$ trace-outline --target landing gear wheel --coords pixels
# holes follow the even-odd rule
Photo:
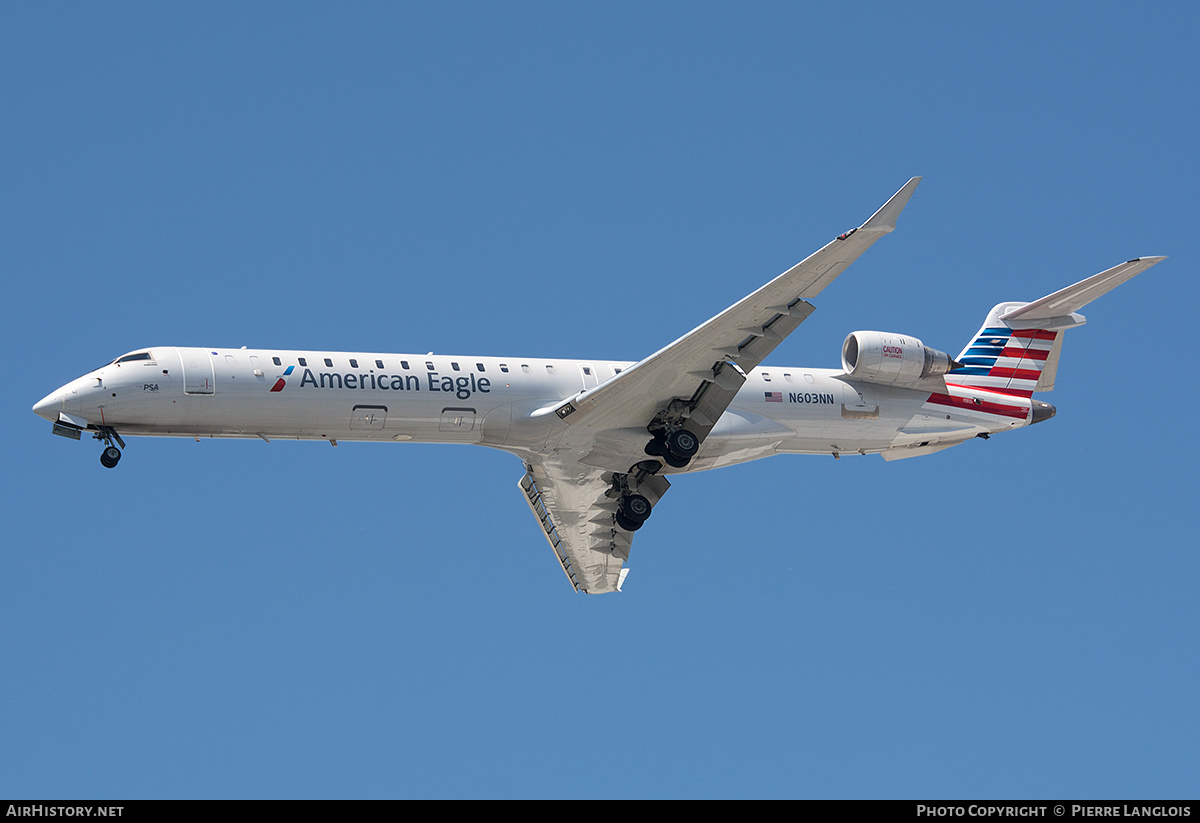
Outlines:
[[[101,452],[100,461],[105,468],[114,468],[120,460],[122,453],[118,445],[122,448],[126,445],[114,428],[103,426],[99,426],[93,435],[93,439],[104,442],[107,447]]]
[[[665,453],[661,455],[661,458],[669,467],[678,469],[686,467],[690,462],[690,458],[686,457],[681,458],[676,456],[667,450]]]
[[[680,428],[670,433],[666,439],[667,450],[674,456],[681,459],[689,459],[696,454],[700,445],[699,438],[689,430]]]
[[[636,523],[631,521],[627,518],[618,510],[615,516],[617,526],[626,531],[633,532],[641,528],[643,524],[639,522]]]
[[[652,514],[652,508],[648,499],[642,495],[634,493],[628,493],[619,500],[617,513],[619,518],[623,517],[627,522],[639,526]]]

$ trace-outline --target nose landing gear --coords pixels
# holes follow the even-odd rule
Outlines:
[[[114,441],[121,447],[125,447],[125,443],[117,432],[110,427],[103,426],[93,435],[94,439],[102,441],[107,444],[100,457],[101,464],[106,468],[115,468],[122,455],[121,449],[114,445]]]

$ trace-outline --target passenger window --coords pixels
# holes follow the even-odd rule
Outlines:
[[[426,361],[426,366],[428,371],[434,371],[434,365],[432,361]]]
[[[408,370],[410,369],[409,362],[406,360],[402,360],[401,365],[404,370]]]
[[[521,364],[521,368],[524,373],[530,373],[530,369],[529,365],[525,364]]]
[[[549,374],[553,374],[555,373],[555,369],[553,365],[549,364],[546,364],[546,369]]]
[[[329,358],[325,358],[324,363],[326,367],[332,367],[333,365],[332,360]]]
[[[764,372],[763,371],[762,376],[764,382],[771,382],[771,376],[768,372]]]
[[[510,372],[509,371],[508,366],[505,364],[500,364],[500,368],[501,372],[506,373]]]
[[[383,361],[380,359],[376,359],[375,363],[376,363],[377,368],[381,369],[385,368]]]
[[[274,365],[279,366],[281,366],[281,359],[277,356],[276,356],[272,358]]]
[[[451,365],[453,370],[458,371],[460,370],[460,365],[456,362],[452,362]]]
[[[307,367],[307,365],[306,358],[302,357],[298,357],[298,364],[302,367]]]
[[[478,371],[480,372],[484,372],[485,370],[484,364],[480,362],[477,362],[476,365]]]
[[[350,359],[350,367],[354,369],[358,369],[358,363],[356,359]]]

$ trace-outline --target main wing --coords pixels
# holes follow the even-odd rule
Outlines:
[[[628,570],[622,564],[628,559],[633,534],[616,526],[617,499],[611,495],[612,473],[567,461],[547,460],[526,464],[526,473],[519,482],[519,486],[567,577],[577,591],[593,594],[618,592]],[[654,506],[671,485],[664,477],[649,476],[638,486],[640,491]]]
[[[806,301],[817,295],[881,236],[894,230],[896,220],[922,178],[913,177],[860,227],[841,235],[764,286],[674,342],[602,384],[540,411],[543,415],[552,411],[570,425],[585,424],[595,429],[644,428],[658,412],[676,398],[691,402],[690,429],[703,441],[745,380],[745,373],[754,368],[816,308]]]
[[[536,411],[533,416],[557,415],[568,428],[553,455],[528,462],[519,486],[575,590],[593,593],[618,591],[624,579],[633,533],[617,526],[618,487],[634,488],[654,506],[671,485],[661,474],[630,470],[631,464],[647,457],[641,451],[650,437],[646,427],[675,402],[686,409],[687,428],[703,442],[753,369],[815,309],[807,300],[816,296],[875,241],[895,228],[896,220],[922,178],[913,177],[860,227],[849,231],[715,317],[601,385]]]

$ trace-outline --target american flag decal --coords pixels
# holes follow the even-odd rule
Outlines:
[[[782,392],[765,392],[765,402],[782,402]]]

